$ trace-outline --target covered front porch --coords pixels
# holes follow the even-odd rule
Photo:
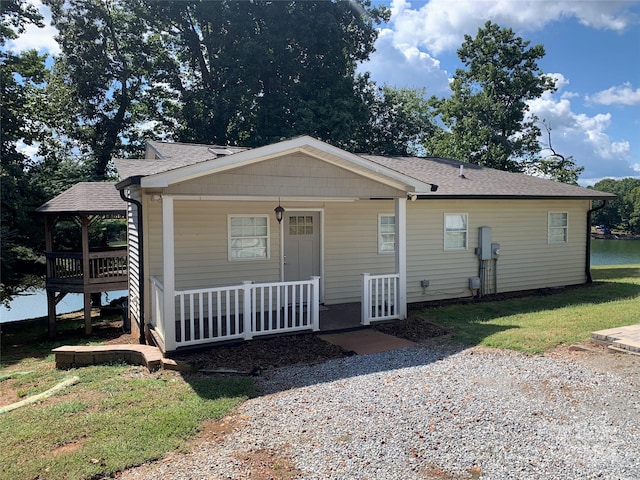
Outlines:
[[[373,275],[362,273],[362,301],[326,306],[320,303],[320,277],[313,277],[305,281],[262,283],[247,281],[234,286],[173,291],[171,296],[167,295],[163,283],[155,277],[151,277],[151,307],[149,329],[151,336],[164,353],[188,347],[201,346],[235,340],[250,340],[255,337],[309,331],[333,331],[350,329],[368,325],[373,322],[405,318],[406,305],[400,305],[399,274]]]

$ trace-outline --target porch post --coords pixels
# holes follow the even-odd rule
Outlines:
[[[362,279],[362,287],[361,310],[361,325],[369,325],[370,323],[369,319],[371,314],[371,294],[369,289],[370,285],[369,276],[370,278],[370,273],[361,273]]]
[[[320,331],[319,320],[319,307],[320,299],[319,290],[319,286],[320,276],[313,276],[311,277],[313,288],[313,301],[311,305],[312,313],[312,327],[313,331]]]
[[[243,336],[244,340],[249,340],[253,338],[253,334],[254,298],[253,296],[255,291],[253,287],[254,281],[243,281]]]
[[[406,213],[406,205],[407,201],[406,196],[395,199],[395,253],[396,273],[399,277],[398,284],[398,293],[396,311],[400,319],[405,319],[407,312],[406,287],[407,287],[406,256],[406,233],[407,228]]]
[[[163,324],[165,351],[172,351],[176,349],[175,322],[175,287],[174,218],[174,199],[170,196],[162,195],[162,239],[163,261],[163,277],[164,293],[163,318],[160,320]]]

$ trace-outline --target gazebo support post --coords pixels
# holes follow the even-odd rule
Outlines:
[[[89,263],[90,265],[89,252],[89,217],[86,215],[80,215],[81,222],[82,238],[82,264],[84,289],[83,287],[84,295],[84,310],[85,332],[86,336],[92,333],[91,306],[91,293],[87,292],[90,280],[90,270]]]

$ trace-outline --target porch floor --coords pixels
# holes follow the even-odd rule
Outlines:
[[[359,329],[364,327],[361,323],[361,302],[349,303],[331,305],[320,305],[319,318],[319,326],[321,332],[331,332],[338,331]]]

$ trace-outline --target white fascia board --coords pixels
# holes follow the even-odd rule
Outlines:
[[[314,156],[307,148],[316,149],[330,155],[347,161],[364,169],[353,169],[354,173],[367,177],[407,192],[412,192],[416,190],[429,190],[429,185],[353,154],[308,136],[303,136],[289,140],[237,153],[232,155],[179,168],[169,171],[147,176],[141,179],[141,187],[146,188],[155,187],[160,188],[167,187],[172,184],[185,181],[205,175],[213,174],[292,153],[301,152]],[[344,164],[325,158],[320,159],[342,168],[349,169]]]
[[[179,200],[198,201],[217,201],[240,202],[307,202],[316,203],[320,202],[325,203],[344,203],[355,202],[360,199],[356,197],[312,197],[290,196],[258,196],[236,195],[202,195],[180,194],[162,194],[160,198],[170,197],[177,201]]]

